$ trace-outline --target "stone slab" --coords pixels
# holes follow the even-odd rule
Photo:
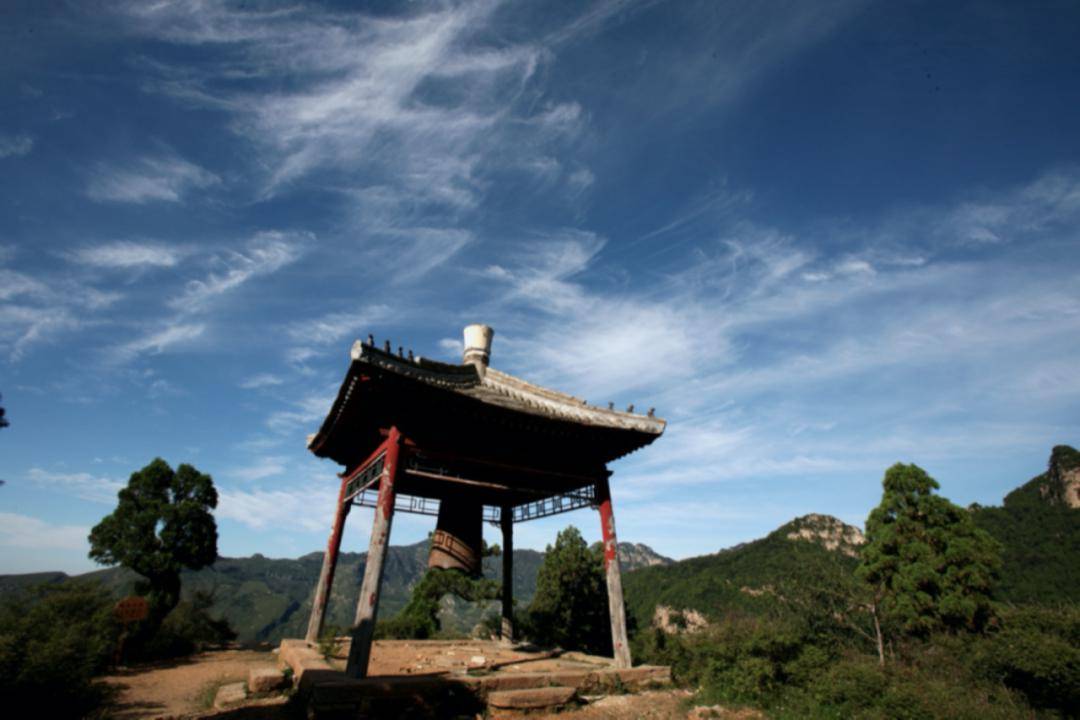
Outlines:
[[[287,639],[280,644],[279,663],[292,669],[295,682],[300,683],[305,682],[305,675],[310,674],[314,671],[319,675],[335,672],[331,666],[322,656],[318,649],[303,640]]]
[[[222,709],[243,702],[247,697],[245,683],[241,682],[236,682],[223,685],[219,688],[215,696],[214,705],[215,709]]]
[[[500,692],[565,687],[580,695],[617,692],[633,692],[671,684],[670,668],[660,666],[614,667],[610,658],[557,652],[520,652],[509,658],[500,656],[494,643],[462,643],[458,641],[381,641],[377,647],[397,647],[396,652],[404,656],[389,665],[398,671],[352,680],[324,660],[318,647],[303,640],[290,639],[282,641],[278,663],[291,667],[308,710],[316,715],[357,712],[390,716],[409,710],[453,707],[471,714],[482,711],[491,695]],[[498,713],[509,716],[530,711],[498,707]],[[445,657],[456,658],[455,664],[441,667],[436,661]],[[471,659],[478,666],[482,655],[486,664],[480,669],[468,667]]]
[[[575,699],[577,692],[573,687],[551,686],[550,687],[534,688],[489,693],[487,697],[487,705],[501,709],[526,710],[557,708],[567,704]]]
[[[248,677],[248,689],[252,694],[273,692],[285,688],[288,683],[286,676],[280,669],[273,667],[258,667],[250,669]]]

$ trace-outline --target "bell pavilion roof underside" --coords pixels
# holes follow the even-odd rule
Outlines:
[[[382,443],[384,430],[395,425],[418,453],[439,461],[469,468],[472,474],[485,467],[489,478],[498,477],[503,467],[501,480],[522,488],[524,492],[564,492],[606,472],[606,464],[650,443],[663,433],[666,423],[658,417],[595,407],[576,397],[536,385],[489,367],[482,371],[472,364],[452,364],[397,355],[357,340],[351,351],[351,362],[336,399],[318,432],[308,438],[308,447],[315,455],[333,459],[351,471]]]

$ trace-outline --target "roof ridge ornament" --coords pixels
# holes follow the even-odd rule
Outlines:
[[[489,363],[494,330],[489,326],[481,324],[470,324],[464,328],[464,342],[463,363],[473,365],[482,379],[485,374]]]

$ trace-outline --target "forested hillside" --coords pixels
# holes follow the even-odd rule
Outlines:
[[[794,602],[793,594],[809,587],[818,586],[839,574],[850,574],[858,562],[851,554],[850,542],[828,550],[821,534],[840,529],[847,533],[859,531],[829,516],[811,515],[795,520],[779,528],[764,538],[713,554],[684,560],[671,565],[642,568],[627,574],[624,583],[628,609],[640,628],[648,626],[658,604],[677,610],[693,609],[713,618],[736,612],[754,613],[766,611],[781,599]],[[813,539],[802,537],[806,531]]]
[[[627,606],[638,622],[648,624],[658,604],[678,610],[693,609],[715,619],[734,612],[754,613],[767,611],[787,595],[810,592],[826,583],[839,572],[850,573],[855,569],[858,530],[828,516],[810,515],[792,521],[759,540],[669,565],[645,568],[629,573],[625,578]],[[1064,445],[1054,449],[1047,470],[1007,495],[1002,506],[970,508],[975,523],[988,532],[1002,545],[1002,568],[994,597],[1004,602],[1054,604],[1080,602],[1080,499],[1075,495],[1080,485],[1080,453]],[[850,539],[836,544],[827,538],[840,536]]]
[[[975,522],[1002,543],[1003,569],[998,590],[998,598],[1009,602],[1051,604],[1080,601],[1080,499],[1076,496],[1080,483],[1080,453],[1066,446],[1057,446],[1053,451],[1047,472],[1039,475],[1007,495],[1001,507],[976,507],[972,509]]]
[[[214,601],[210,611],[227,619],[242,642],[263,641],[274,642],[284,637],[302,637],[306,630],[313,592],[324,556],[317,552],[294,559],[272,559],[257,555],[246,558],[220,558],[210,567],[182,574],[184,596],[190,597],[196,591],[212,592]],[[391,617],[407,603],[410,591],[426,569],[429,545],[426,540],[412,545],[390,547],[385,565],[380,610],[381,618]],[[366,553],[341,553],[326,619],[327,626],[343,628],[351,624],[366,560]],[[514,593],[518,603],[527,604],[535,593],[536,575],[544,553],[532,550],[514,550]],[[467,634],[493,604],[478,606],[448,596],[443,602],[442,622],[445,630]],[[122,568],[109,568],[78,576],[101,581],[117,597],[131,593],[138,579],[137,574]],[[620,543],[620,555],[626,569],[673,562],[640,544]],[[0,595],[44,582],[60,582],[70,578],[62,572],[0,576]],[[489,557],[484,560],[484,576],[501,580],[502,566],[500,557]]]
[[[898,464],[886,470],[881,504],[869,514],[865,546],[858,531],[824,515],[800,518],[756,541],[710,555],[628,573],[625,584],[628,606],[637,623],[636,658],[672,666],[676,680],[696,690],[695,702],[749,704],[780,718],[989,718],[1080,717],[1080,453],[1061,445],[1053,449],[1047,471],[1009,494],[1001,507],[959,507],[937,493],[938,483],[917,466]]]

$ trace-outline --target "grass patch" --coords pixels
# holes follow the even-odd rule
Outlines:
[[[214,704],[218,690],[231,681],[214,680],[204,685],[197,695],[196,700],[197,707],[201,710],[213,710]]]

